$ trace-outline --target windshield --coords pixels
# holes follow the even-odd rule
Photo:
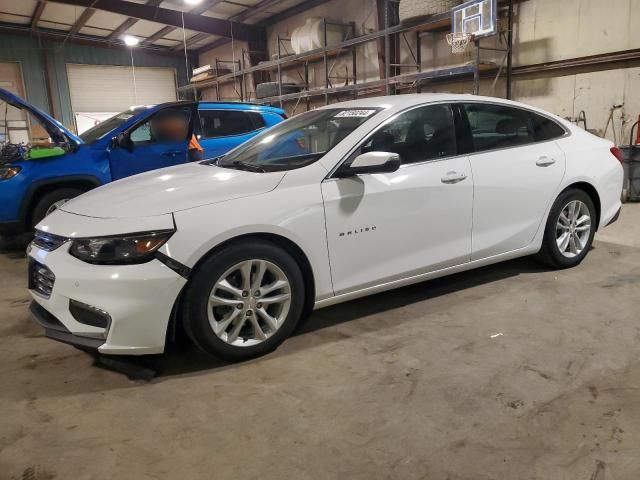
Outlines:
[[[301,114],[274,127],[247,142],[224,157],[218,160],[216,164],[221,167],[243,169],[262,172],[292,170],[306,166],[317,161],[379,110],[375,108],[350,109],[336,108],[334,109],[322,109]]]
[[[139,107],[137,108],[131,109],[113,116],[99,123],[90,129],[79,135],[84,142],[90,144],[103,137],[111,131],[117,128],[134,116],[147,109],[144,107]]]

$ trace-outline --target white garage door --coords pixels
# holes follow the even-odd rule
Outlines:
[[[135,90],[134,86],[132,67],[67,64],[67,69],[72,108],[78,131],[80,133],[100,121],[116,113],[126,110],[132,106],[154,104],[177,100],[175,70],[168,68],[135,67]]]

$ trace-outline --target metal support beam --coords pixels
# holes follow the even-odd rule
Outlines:
[[[248,45],[249,66],[259,65],[259,62],[267,60],[268,58],[267,38],[266,29],[262,29],[259,31],[254,33],[249,40]],[[258,85],[269,80],[269,75],[263,71],[256,71],[251,74],[254,92]]]
[[[153,44],[156,41],[175,30],[175,28],[173,27],[166,26],[159,30],[149,37],[143,41],[142,40],[141,45],[146,46]]]
[[[46,4],[46,0],[40,0],[37,4],[32,15],[30,23],[31,28],[34,29],[36,28],[39,21],[45,8]]]
[[[84,10],[80,16],[72,26],[69,32],[71,35],[76,34],[85,26],[88,21],[95,13],[95,9],[89,7]]]
[[[384,29],[385,33],[378,45],[378,54],[380,78],[385,79],[385,94],[390,95],[395,93],[395,88],[390,82],[386,81],[397,74],[397,69],[394,65],[398,64],[399,52],[399,45],[397,40],[397,34],[389,33],[389,29],[395,25],[397,4],[390,0],[377,0],[378,23],[380,31]]]
[[[216,5],[225,1],[226,0],[208,0],[199,5],[194,7],[193,9],[189,10],[189,14],[200,15],[205,12],[212,8]],[[152,43],[176,29],[175,27],[165,27],[155,33],[144,41],[148,44]],[[184,47],[184,45],[181,47],[176,46],[175,49],[177,50]],[[158,0],[159,5],[163,0]]]
[[[108,47],[110,42],[106,37],[97,36],[78,33],[74,34],[60,30],[44,28],[40,27],[32,29],[29,25],[22,25],[3,22],[0,22],[0,33],[7,33],[17,35],[32,36],[35,34],[40,37],[56,41],[65,41],[67,38],[72,41],[79,44]],[[178,54],[176,52],[172,52],[170,48],[158,46],[147,46],[141,45],[141,47],[153,52],[174,57]],[[118,44],[119,47],[125,48],[124,44]]]
[[[210,37],[210,35],[205,33],[199,33],[186,40],[186,46],[187,48],[194,44],[198,42],[206,39]],[[174,47],[173,48],[174,51],[180,51],[184,49],[185,45],[181,42],[180,44]]]
[[[513,39],[514,17],[514,9],[513,0],[509,0],[508,13],[508,22],[507,47],[508,51],[507,56],[507,68],[506,91],[506,99],[512,99],[512,85],[513,63]]]
[[[180,11],[146,5],[123,0],[55,0],[56,2],[71,5],[89,7],[123,15],[130,17],[164,24],[174,28],[182,28],[182,15]],[[246,24],[204,16],[190,12],[184,12],[184,27],[188,29],[203,33],[231,38],[232,34],[238,40],[247,40],[253,27]]]
[[[109,36],[109,40],[113,40],[118,39],[122,35],[130,28],[138,22],[139,20],[135,18],[129,17],[112,32]],[[147,6],[156,7],[160,5],[163,0],[148,0],[146,3]]]

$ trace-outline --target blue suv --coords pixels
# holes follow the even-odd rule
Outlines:
[[[49,213],[68,200],[98,186],[126,177],[147,171],[184,163],[191,161],[190,150],[194,136],[202,148],[201,156],[206,159],[220,156],[254,136],[261,131],[283,121],[287,117],[282,109],[246,103],[194,102],[176,102],[134,108],[111,117],[80,135],[75,135],[51,116],[4,89],[0,89],[0,100],[29,114],[48,133],[49,141],[44,144],[10,143],[7,128],[0,152],[0,235],[12,235],[28,231]]]

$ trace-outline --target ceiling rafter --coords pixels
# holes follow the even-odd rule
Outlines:
[[[89,7],[85,9],[72,26],[69,32],[71,34],[76,34],[85,26],[88,21],[95,13],[95,9]]]
[[[143,45],[150,45],[154,43],[156,41],[175,30],[175,28],[173,27],[165,26],[143,41],[140,43]]]
[[[4,22],[0,22],[0,32],[18,35],[31,36],[35,33],[39,37],[49,39],[56,41],[64,41],[69,38],[76,43],[90,45],[99,45],[105,47],[109,46],[108,38],[99,36],[79,33],[75,34],[71,34],[65,31],[54,29],[39,27],[33,29],[28,25],[16,24]],[[148,46],[144,48],[155,53],[171,56],[175,56],[179,53],[173,52],[170,48],[159,46]],[[125,48],[123,44],[121,48]]]
[[[200,15],[205,12],[214,7],[218,4],[224,2],[224,0],[206,0],[203,4],[196,6],[189,11],[190,14]],[[166,35],[172,32],[177,29],[174,27],[169,28],[165,27],[158,31],[142,42],[147,45],[151,44]]]
[[[40,0],[37,4],[32,15],[30,23],[31,28],[34,29],[36,28],[44,10],[46,6],[46,0]]]
[[[184,27],[193,31],[231,38],[232,33],[238,40],[245,40],[249,37],[253,27],[242,23],[203,16],[190,12],[183,12],[160,7],[152,7],[144,4],[123,0],[55,0],[55,2],[69,5],[89,7],[143,20],[160,23],[175,28],[182,28],[182,21],[184,17]],[[209,0],[213,2],[222,0]]]
[[[200,33],[191,37],[186,40],[186,44],[187,48],[192,45],[206,39],[210,37],[210,35],[204,33]],[[175,51],[183,50],[184,49],[184,45],[185,44],[181,43],[172,48]]]
[[[128,17],[125,21],[116,28],[109,36],[109,40],[113,40],[118,39],[122,35],[130,28],[140,20],[132,17]],[[160,6],[163,0],[147,0],[146,5],[148,6],[155,7]]]

